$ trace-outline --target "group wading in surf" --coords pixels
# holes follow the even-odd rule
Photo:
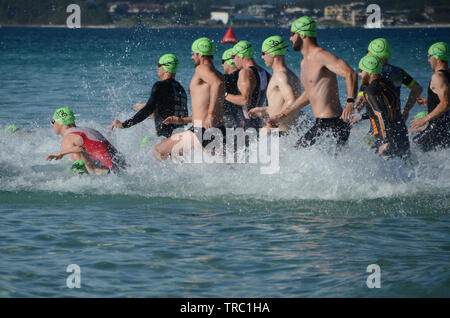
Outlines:
[[[301,110],[310,104],[315,121],[312,126],[296,143],[295,149],[310,148],[324,141],[342,151],[347,143],[353,125],[364,119],[370,120],[371,128],[365,140],[374,151],[385,158],[397,157],[408,159],[410,155],[410,133],[413,141],[424,152],[450,147],[450,112],[448,95],[450,79],[448,65],[449,49],[445,42],[437,42],[430,46],[428,52],[428,61],[433,73],[428,89],[428,98],[421,97],[422,86],[400,67],[390,65],[388,61],[391,56],[391,46],[385,38],[375,39],[369,43],[367,54],[360,59],[358,74],[341,58],[319,46],[315,21],[305,15],[292,24],[289,37],[293,50],[302,53],[300,79],[286,66],[285,57],[288,46],[280,35],[272,35],[265,39],[261,47],[261,56],[267,66],[273,69],[272,76],[254,61],[254,48],[249,41],[240,41],[222,55],[223,74],[215,68],[213,61],[216,49],[212,40],[203,36],[192,43],[191,50],[195,72],[191,80],[188,92],[191,98],[192,114],[188,114],[186,90],[175,78],[179,65],[179,59],[174,54],[166,53],[159,58],[156,70],[160,80],[154,84],[147,104],[136,104],[137,113],[131,118],[123,122],[114,119],[109,129],[131,127],[151,116],[155,121],[156,135],[164,139],[151,150],[155,161],[171,159],[177,161],[194,153],[206,153],[210,156],[224,156],[228,152],[248,151],[257,140],[266,135],[275,136],[281,140],[291,132],[296,132],[309,123]],[[54,114],[52,122],[55,133],[63,136],[62,151],[48,156],[47,160],[60,159],[68,153],[74,162],[73,173],[101,174],[123,170],[126,166],[123,155],[104,137],[98,131],[88,128],[76,127],[72,110],[60,107]],[[410,111],[416,103],[428,107],[426,112],[421,111],[410,123],[411,127],[408,132],[406,124]],[[340,101],[337,76],[346,80],[346,105],[342,107]],[[411,90],[403,110],[400,101],[400,88],[402,84]],[[359,112],[365,108],[367,113],[361,116],[354,116],[355,109]],[[358,94],[358,75],[362,81]],[[271,154],[277,150],[273,147]]]

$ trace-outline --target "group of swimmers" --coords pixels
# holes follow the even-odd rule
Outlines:
[[[427,106],[428,110],[423,117],[412,120],[409,133],[416,134],[413,139],[422,151],[434,150],[450,146],[450,115],[448,94],[450,79],[448,65],[449,49],[445,42],[434,43],[428,50],[428,61],[434,73],[430,82],[427,99],[420,97],[423,88],[401,68],[388,64],[391,55],[389,42],[383,38],[374,39],[368,46],[367,55],[361,58],[357,75],[346,62],[318,45],[316,37],[316,22],[305,15],[291,24],[290,41],[294,50],[302,53],[300,80],[286,65],[285,54],[288,46],[280,36],[272,36],[263,41],[261,54],[266,66],[273,69],[272,76],[253,60],[253,46],[247,41],[240,41],[231,49],[225,51],[222,57],[223,74],[216,69],[213,63],[215,48],[213,42],[207,38],[198,38],[192,45],[192,57],[195,69],[189,88],[193,113],[188,115],[186,91],[175,78],[180,63],[174,54],[165,54],[159,58],[157,68],[159,81],[154,84],[150,97],[146,104],[136,104],[135,109],[139,111],[131,118],[123,122],[114,119],[109,129],[128,128],[148,118],[154,118],[157,135],[165,137],[152,151],[154,158],[159,161],[172,157],[186,155],[185,150],[194,147],[203,149],[217,137],[204,138],[205,132],[214,128],[222,137],[222,142],[226,141],[227,130],[241,128],[244,132],[251,129],[277,132],[282,136],[297,128],[302,108],[310,104],[316,122],[296,143],[297,148],[310,147],[322,139],[328,140],[340,147],[346,144],[350,134],[351,126],[364,119],[370,119],[370,146],[382,156],[408,158],[410,150],[409,137],[405,122],[409,116],[409,112],[416,102]],[[126,166],[123,157],[96,129],[76,127],[73,112],[67,108],[60,108],[54,114],[52,122],[55,133],[63,136],[61,152],[47,156],[47,160],[60,159],[68,153],[75,163],[73,170],[77,173],[87,172],[97,174],[119,170]],[[343,77],[346,83],[347,98],[345,107],[341,108],[336,75]],[[406,104],[402,111],[400,104],[400,88],[403,83],[411,90]],[[366,107],[366,112],[363,116],[352,117],[355,109],[359,111]],[[358,75],[362,79],[358,96]],[[182,129],[188,122],[193,125],[187,130]],[[300,82],[305,89],[302,93]]]

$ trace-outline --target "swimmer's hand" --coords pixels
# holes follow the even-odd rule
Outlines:
[[[384,155],[385,155],[385,153],[387,150],[389,146],[389,144],[387,143],[386,143],[382,144],[382,145],[378,147],[378,150],[379,154]]]
[[[182,118],[177,116],[170,116],[166,118],[162,123],[166,125],[173,124],[184,124],[184,122]]]
[[[357,111],[360,112],[361,112],[361,111],[364,107],[364,99],[362,98],[358,98],[358,99],[355,106]]]
[[[109,129],[110,129],[112,132],[115,127],[122,129],[124,128],[122,124],[119,120],[114,120],[112,124],[111,124]]]
[[[361,121],[362,120],[362,116],[357,116],[352,118],[351,118],[350,123],[351,127],[354,123],[355,124]]]
[[[204,128],[207,129],[213,128],[214,116],[215,115],[209,114],[208,114],[204,122]]]
[[[345,121],[349,122],[354,111],[354,104],[352,103],[347,103],[346,108],[344,109],[340,118]]]
[[[410,124],[411,128],[416,129],[418,129],[423,126],[426,125],[429,120],[429,115],[428,115],[425,117],[410,121]]]
[[[267,120],[267,124],[271,127],[274,128],[279,126],[280,122],[280,120],[283,116],[280,114],[279,114],[272,117],[271,117]]]
[[[266,111],[263,107],[258,107],[254,108],[249,111],[248,112],[249,117],[254,119],[258,117],[262,117],[266,116],[267,112]]]
[[[422,105],[427,106],[427,99],[422,96],[418,97],[420,98],[416,98],[418,99],[416,100],[418,104]]]
[[[63,158],[64,154],[61,152],[60,152],[56,154],[49,154],[51,155],[47,156],[46,161],[50,161],[54,159],[57,160],[59,160]]]

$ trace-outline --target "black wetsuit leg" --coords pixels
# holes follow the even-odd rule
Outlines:
[[[335,139],[338,146],[344,145],[347,141],[349,137],[350,133],[350,125],[346,122],[339,118],[316,118],[316,122],[312,128],[302,137],[297,141],[296,146],[298,148],[304,148],[312,146],[316,143],[319,137],[324,136]]]

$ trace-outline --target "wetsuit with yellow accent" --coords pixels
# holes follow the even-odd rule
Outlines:
[[[367,113],[371,123],[372,133],[375,137],[375,144],[372,146],[377,149],[383,144],[388,143],[389,145],[384,154],[388,156],[408,157],[410,153],[410,145],[406,125],[400,111],[400,106],[394,86],[384,79],[376,79],[365,88],[363,97],[366,104]]]
[[[450,110],[443,114],[439,117],[429,122],[427,128],[414,137],[413,140],[419,147],[423,152],[434,150],[441,148],[445,148],[450,147]],[[428,90],[427,100],[428,114],[429,114],[440,104],[440,100],[437,94],[432,91],[430,86],[431,81]],[[447,86],[450,82],[450,72],[447,70],[438,70],[446,76],[447,80]]]

